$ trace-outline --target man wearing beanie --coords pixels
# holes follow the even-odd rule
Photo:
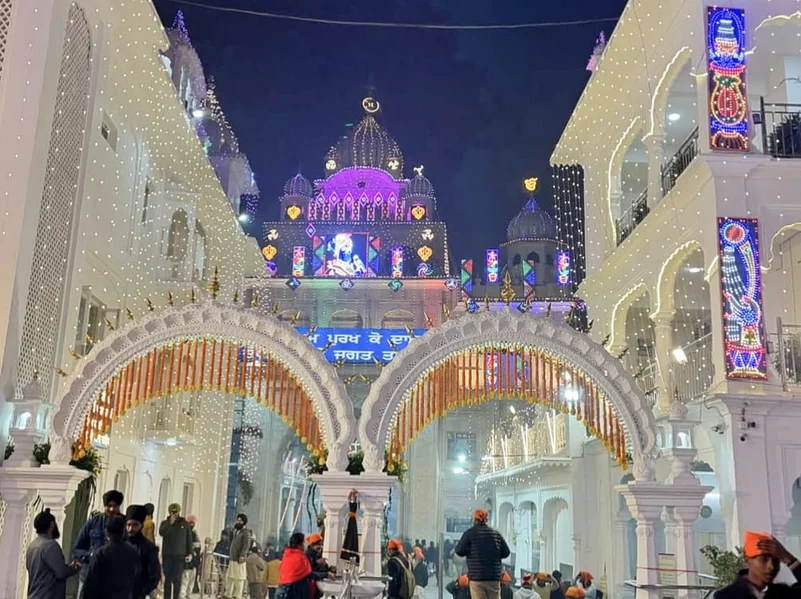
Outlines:
[[[715,599],[771,599],[794,598],[801,596],[801,563],[780,544],[777,540],[767,533],[746,532],[743,548],[747,569],[742,571],[734,583],[716,592]],[[792,586],[773,582],[779,573],[782,562],[788,567],[798,582]]]
[[[104,545],[106,538],[105,525],[108,518],[119,514],[124,500],[123,494],[116,490],[109,490],[102,496],[104,511],[92,516],[89,521],[84,524],[79,533],[72,550],[72,559],[78,561],[84,566],[88,565],[92,555]],[[78,599],[82,599],[82,592],[87,573],[85,566],[80,572],[78,594]]]
[[[162,560],[164,576],[164,599],[179,599],[184,568],[184,564],[193,559],[193,541],[190,526],[180,514],[181,506],[175,502],[168,506],[169,517],[160,524],[159,533],[162,538]]]
[[[125,528],[125,519],[119,515],[113,515],[106,519],[105,529],[107,540],[105,544],[93,554],[87,569],[87,574],[84,586],[84,599],[130,599],[136,585],[138,573],[138,555],[135,549],[124,540]]]
[[[146,538],[143,533],[145,522],[148,514],[145,506],[139,505],[130,505],[126,511],[126,526],[127,540],[137,551],[139,558],[139,566],[137,579],[134,588],[133,599],[145,599],[157,588],[161,578],[161,569],[158,557],[158,551],[153,543]]]
[[[226,596],[232,599],[243,599],[244,590],[247,579],[246,560],[249,553],[251,542],[251,537],[250,532],[246,527],[249,518],[244,514],[239,514],[236,519],[230,545],[230,559],[226,575]]]
[[[466,558],[470,583],[470,592],[472,599],[500,599],[501,589],[500,584],[502,572],[502,565],[501,561],[510,555],[510,549],[500,533],[488,525],[488,512],[483,509],[477,509],[474,514],[474,523],[473,527],[464,532],[455,549],[455,554]]]

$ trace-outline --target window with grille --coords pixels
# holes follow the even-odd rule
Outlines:
[[[0,0],[0,76],[2,76],[2,70],[4,61],[5,51],[10,30],[13,4],[11,0]]]

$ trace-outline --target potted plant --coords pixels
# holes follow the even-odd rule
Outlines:
[[[746,567],[744,554],[742,547],[736,547],[734,552],[722,549],[713,545],[708,545],[700,549],[700,553],[707,559],[717,580],[715,584],[718,589],[730,585],[739,576],[739,572]]]

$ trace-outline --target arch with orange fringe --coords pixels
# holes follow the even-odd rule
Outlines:
[[[653,416],[644,397],[618,360],[587,336],[560,323],[507,310],[503,312],[485,312],[453,320],[412,341],[384,370],[373,386],[364,404],[359,425],[360,440],[365,452],[364,466],[368,470],[384,467],[378,459],[387,447],[391,462],[399,462],[404,451],[426,425],[454,409],[497,400],[519,399],[571,414],[584,422],[589,432],[600,439],[621,467],[627,467],[627,455],[633,455],[636,476],[641,479],[652,479],[655,438]]]
[[[114,332],[95,347],[92,354],[80,362],[65,383],[65,389],[52,425],[55,434],[77,441],[75,450],[87,447],[99,436],[108,433],[114,423],[127,412],[154,399],[186,392],[213,391],[248,397],[266,406],[284,419],[315,456],[325,456],[327,449],[329,468],[344,467],[347,463],[346,450],[356,434],[352,405],[334,368],[316,348],[290,326],[271,316],[238,306],[226,306],[213,302],[154,312],[135,324]]]

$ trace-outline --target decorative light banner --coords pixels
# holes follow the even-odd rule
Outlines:
[[[292,276],[297,277],[303,277],[305,273],[305,246],[296,246],[293,248],[292,267]]]
[[[527,260],[522,262],[522,273],[524,288],[524,296],[527,297],[533,292],[533,288],[536,283],[536,276],[534,262]]]
[[[728,379],[767,379],[766,346],[762,298],[758,230],[758,221],[754,219],[719,218],[719,251],[724,333],[724,349],[726,356],[726,374]]]
[[[391,249],[391,273],[393,278],[402,278],[403,274],[404,258],[404,247],[395,247]]]
[[[568,286],[571,282],[571,256],[570,251],[564,250],[559,250],[556,254],[556,283],[561,286]]]
[[[487,249],[486,254],[486,284],[500,284],[500,279],[499,254],[499,249]]]
[[[750,147],[749,137],[748,106],[746,88],[745,40],[746,30],[743,10],[714,6],[709,6],[707,17],[707,40],[709,95],[709,121],[710,147],[714,150],[729,150],[747,152]]]
[[[463,259],[461,263],[460,282],[462,290],[469,295],[472,293],[473,283],[473,259]]]
[[[309,336],[309,328],[302,327],[295,329],[300,333],[307,336],[316,348],[321,350],[327,348],[325,352],[326,359],[333,363],[342,360],[350,364],[373,364],[376,359],[385,363],[393,359],[397,352],[405,348],[413,337],[405,329],[386,329],[318,328]],[[414,336],[421,336],[426,333],[426,329],[412,330]]]

